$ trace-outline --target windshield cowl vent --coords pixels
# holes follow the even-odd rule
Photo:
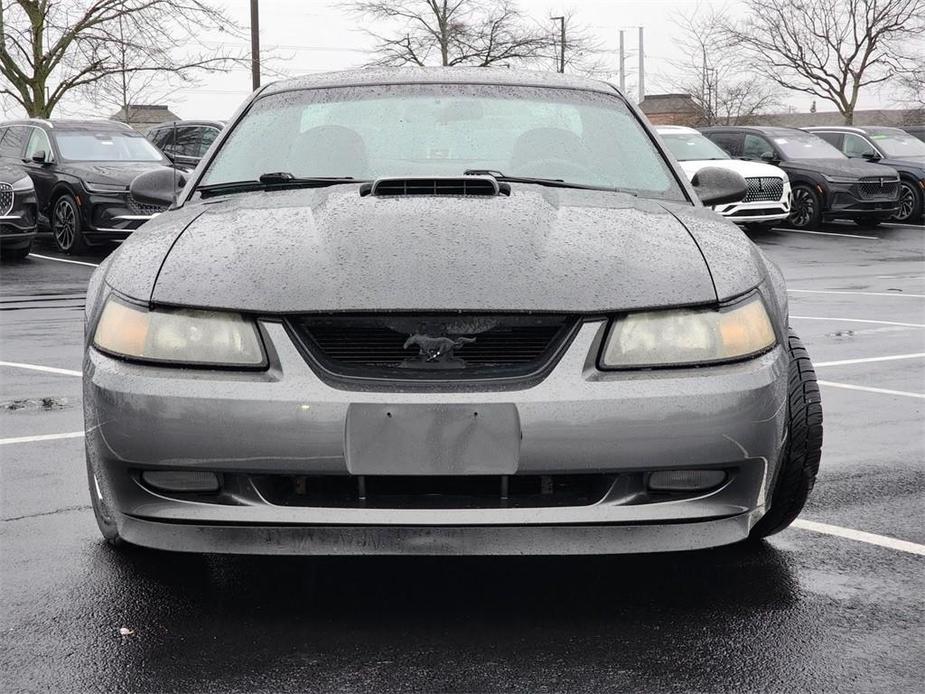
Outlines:
[[[491,176],[467,175],[455,177],[410,177],[380,178],[370,183],[364,183],[360,188],[360,196],[369,195],[383,197],[421,196],[485,196],[510,195],[510,184],[500,183]]]

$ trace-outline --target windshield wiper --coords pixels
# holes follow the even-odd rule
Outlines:
[[[533,177],[508,176],[497,170],[485,169],[466,169],[463,175],[485,175],[493,177],[500,182],[534,184],[548,187],[593,190],[624,193],[634,196],[638,196],[635,191],[627,189],[570,182],[560,179]]]
[[[200,191],[202,197],[207,197],[242,192],[306,188],[318,188],[341,184],[360,183],[364,181],[350,177],[296,177],[288,172],[269,172],[261,175],[255,180],[249,180],[200,185],[195,190]]]

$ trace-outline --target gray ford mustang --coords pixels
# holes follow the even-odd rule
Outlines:
[[[743,198],[744,182],[737,174],[706,168],[690,184],[636,108],[609,84],[544,73],[454,70],[378,70],[322,75],[275,83],[251,95],[187,181],[166,170],[142,174],[131,186],[135,198],[152,203],[177,202],[135,234],[95,272],[88,289],[84,389],[89,490],[101,533],[112,543],[201,552],[317,554],[569,554],[643,552],[705,548],[768,535],[785,527],[798,515],[816,478],[822,441],[822,412],[812,364],[789,324],[782,275],[736,227],[703,207]]]

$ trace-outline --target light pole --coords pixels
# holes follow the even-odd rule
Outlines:
[[[565,16],[558,16],[556,17],[550,17],[551,20],[560,22],[560,47],[559,66],[558,73],[564,73],[565,69],[565,55],[566,39]]]
[[[252,88],[255,90],[260,87],[260,56],[259,33],[259,15],[258,0],[250,0],[251,40],[251,58],[252,80]]]

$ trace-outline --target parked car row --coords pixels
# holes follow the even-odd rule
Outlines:
[[[904,223],[917,222],[925,210],[925,143],[898,128],[829,126],[800,129],[751,126],[729,126],[704,128],[700,131],[677,126],[659,126],[657,130],[690,178],[704,166],[719,166],[742,173],[749,184],[749,194],[743,202],[714,207],[715,211],[735,222],[751,228],[777,224],[786,219],[793,228],[814,229],[824,220],[847,219],[868,227],[889,219]]]

